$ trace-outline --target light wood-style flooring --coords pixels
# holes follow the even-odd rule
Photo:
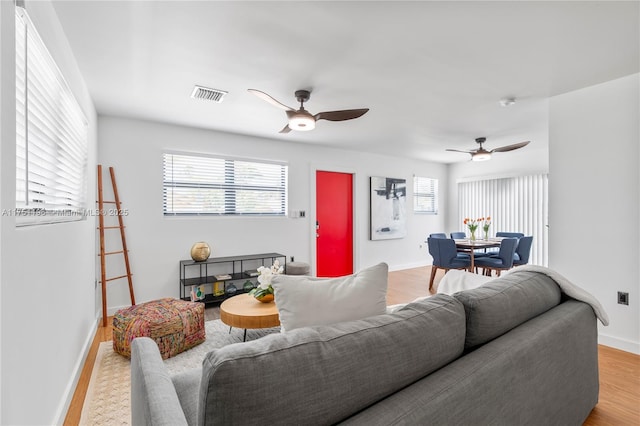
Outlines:
[[[601,345],[599,351],[600,395],[598,404],[591,413],[584,424],[588,426],[605,426],[640,425],[640,356]],[[428,284],[430,273],[430,266],[390,272],[387,299],[388,305],[409,302],[416,298],[428,294]],[[98,347],[101,342],[111,341],[111,318],[107,327],[99,327],[90,349],[64,423],[66,425],[78,425]],[[210,320],[219,318],[219,308],[206,308],[205,319]],[[437,285],[443,276],[443,270],[438,270],[433,288],[437,289]]]

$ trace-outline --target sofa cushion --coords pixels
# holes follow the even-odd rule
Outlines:
[[[561,293],[557,284],[546,275],[533,272],[514,272],[502,277],[491,281],[475,289],[455,293],[453,296],[464,305],[466,316],[466,329],[465,348],[469,349],[485,343],[499,336],[559,304],[561,299]]]
[[[171,376],[172,381],[185,417],[187,421],[188,425],[197,425],[198,397],[202,375],[202,368],[194,368]]]
[[[164,365],[157,343],[149,337],[138,337],[131,342],[131,421],[133,425],[141,425],[145,426],[158,425],[187,426],[188,424],[175,388],[170,376]]]
[[[388,271],[387,263],[380,263],[352,275],[335,278],[318,278],[306,276],[295,276],[277,275],[272,282],[282,330],[290,331],[294,329],[307,326],[328,324],[365,318],[371,316],[386,313],[386,298]]]
[[[372,406],[356,414],[339,425],[470,425],[582,425],[591,410],[598,401],[598,366],[597,329],[593,312],[587,304],[569,300],[519,326]]]
[[[301,328],[286,333],[270,335],[250,342],[229,345],[209,353],[204,359],[198,418],[200,424],[278,425],[283,424],[333,424],[348,417],[436,370],[460,356],[464,346],[464,309],[461,303],[447,295],[437,295],[418,303],[412,303],[396,313],[380,315],[364,319],[322,326]]]
[[[410,303],[415,303],[420,302],[430,297],[433,297],[430,295],[428,296],[422,296],[415,299],[411,302],[407,303],[403,303],[391,305],[388,305],[386,309],[386,313],[389,314],[394,313],[402,309],[408,305]]]

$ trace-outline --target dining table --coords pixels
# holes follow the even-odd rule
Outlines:
[[[473,240],[469,239],[454,239],[458,252],[466,253],[470,255],[470,272],[475,272],[475,250],[479,249],[483,249],[499,247],[504,237],[492,237],[494,238],[482,239],[477,239]]]

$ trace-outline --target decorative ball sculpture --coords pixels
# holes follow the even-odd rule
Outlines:
[[[190,252],[191,256],[194,261],[203,261],[208,259],[210,255],[211,251],[209,245],[205,242],[196,242],[192,247]]]

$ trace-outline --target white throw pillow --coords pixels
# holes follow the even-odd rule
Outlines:
[[[282,331],[288,331],[307,326],[330,324],[345,321],[355,320],[386,313],[386,298],[388,275],[388,267],[386,263],[380,263],[352,275],[335,278],[317,278],[306,276],[296,276],[278,275],[274,277],[272,284],[279,314]]]

